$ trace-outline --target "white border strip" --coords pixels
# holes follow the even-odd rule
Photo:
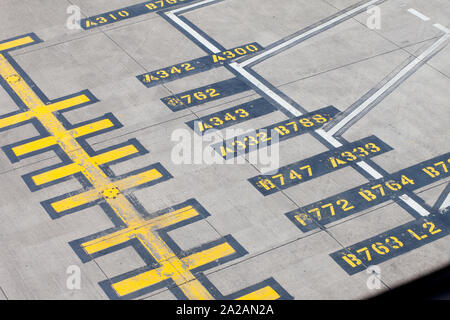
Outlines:
[[[185,30],[192,36],[200,42],[211,51],[215,53],[219,53],[221,51],[220,50],[205,38],[196,31],[189,26],[184,22],[177,16],[172,12],[167,12],[166,15],[168,17]]]

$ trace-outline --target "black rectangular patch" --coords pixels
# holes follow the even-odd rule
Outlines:
[[[261,175],[248,179],[253,186],[265,196],[269,195],[324,175],[351,165],[351,164],[392,150],[392,148],[374,135],[352,143],[347,144],[343,146],[294,163],[280,168],[276,174],[266,175]]]

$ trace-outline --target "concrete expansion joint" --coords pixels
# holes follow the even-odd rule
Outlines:
[[[119,194],[121,193],[118,187],[115,186],[104,189],[101,193],[101,195],[106,199],[116,199]]]

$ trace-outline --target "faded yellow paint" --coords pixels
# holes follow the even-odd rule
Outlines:
[[[28,112],[22,112],[24,113],[19,113],[11,116],[0,119],[0,129],[20,123],[21,123],[30,119],[33,117],[32,113]]]
[[[219,258],[232,252],[229,246],[223,244],[198,254],[182,259],[178,258],[156,231],[156,230],[190,218],[199,214],[193,207],[187,207],[146,221],[123,194],[118,192],[116,197],[103,197],[114,212],[128,227],[124,229],[86,243],[82,245],[88,254],[100,251],[136,237],[162,267],[152,270],[114,284],[113,287],[120,296],[130,293],[170,277],[173,281],[189,299],[199,300],[204,299],[214,299],[208,291],[194,276],[189,269],[207,262],[214,258]],[[38,185],[73,173],[80,172],[90,181],[95,191],[89,191],[53,204],[57,210],[64,210],[80,203],[86,203],[99,198],[104,191],[112,188],[123,189],[141,181],[157,177],[155,172],[142,175],[137,175],[133,178],[125,179],[120,182],[113,182],[101,169],[99,165],[125,156],[137,152],[134,146],[126,146],[91,158],[79,144],[76,139],[75,131],[66,130],[52,112],[70,107],[82,103],[88,102],[89,98],[83,95],[48,105],[45,105],[4,56],[0,53],[0,76],[5,79],[10,87],[30,110],[0,120],[0,128],[20,123],[34,117],[38,120],[55,140],[42,141],[33,146],[26,147],[18,152],[28,152],[34,148],[41,148],[45,145],[56,142],[74,163],[33,177]],[[31,38],[26,37],[0,45],[0,50],[4,50],[30,42]],[[269,290],[263,291],[259,290],[253,295],[246,295],[251,298],[259,296],[264,297],[271,296]],[[134,182],[127,185],[130,180]]]
[[[237,300],[275,300],[280,298],[279,294],[272,288],[269,286],[265,287],[255,291],[236,299]]]
[[[150,231],[161,229],[185,220],[198,216],[200,214],[191,206],[187,206],[187,207],[174,211],[165,214],[148,220],[139,220],[129,225],[129,227],[90,241],[82,244],[82,246],[89,255],[123,243],[137,236],[140,238]],[[154,255],[159,255],[159,259],[163,258],[157,251]],[[169,259],[173,255],[167,255],[164,259]],[[146,246],[145,241],[142,245]]]
[[[66,177],[79,172],[83,169],[78,164],[72,163],[59,168],[54,169],[32,177],[32,179],[36,185],[42,185],[46,183],[54,181],[58,179]]]

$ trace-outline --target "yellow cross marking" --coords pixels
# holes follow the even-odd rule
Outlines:
[[[38,96],[20,76],[4,55],[0,53],[0,75],[29,110],[24,112],[0,119],[0,129],[35,118],[40,122],[51,136],[16,147],[12,150],[18,156],[44,148],[51,145],[58,144],[74,163],[32,177],[36,184],[42,184],[80,171],[93,186],[92,190],[55,202],[51,205],[58,213],[102,197],[127,227],[111,234],[82,244],[87,254],[91,254],[135,238],[139,241],[162,267],[113,284],[113,288],[122,296],[161,281],[170,277],[190,300],[213,299],[213,297],[190,271],[195,268],[236,252],[227,242],[183,258],[178,258],[155,230],[195,217],[199,213],[191,206],[148,220],[143,219],[130,202],[121,192],[117,192],[115,197],[103,197],[103,192],[111,189],[123,190],[162,177],[158,170],[151,170],[114,182],[107,176],[99,166],[104,163],[138,152],[134,146],[128,146],[90,157],[79,144],[76,138],[97,129],[85,127],[69,130],[65,129],[53,112],[89,102],[87,95],[81,95],[51,104],[45,105]],[[19,46],[34,42],[30,36],[0,44],[0,52]],[[247,295],[248,298],[264,297],[271,298],[278,296],[269,286]],[[101,127],[108,124],[96,124]]]

